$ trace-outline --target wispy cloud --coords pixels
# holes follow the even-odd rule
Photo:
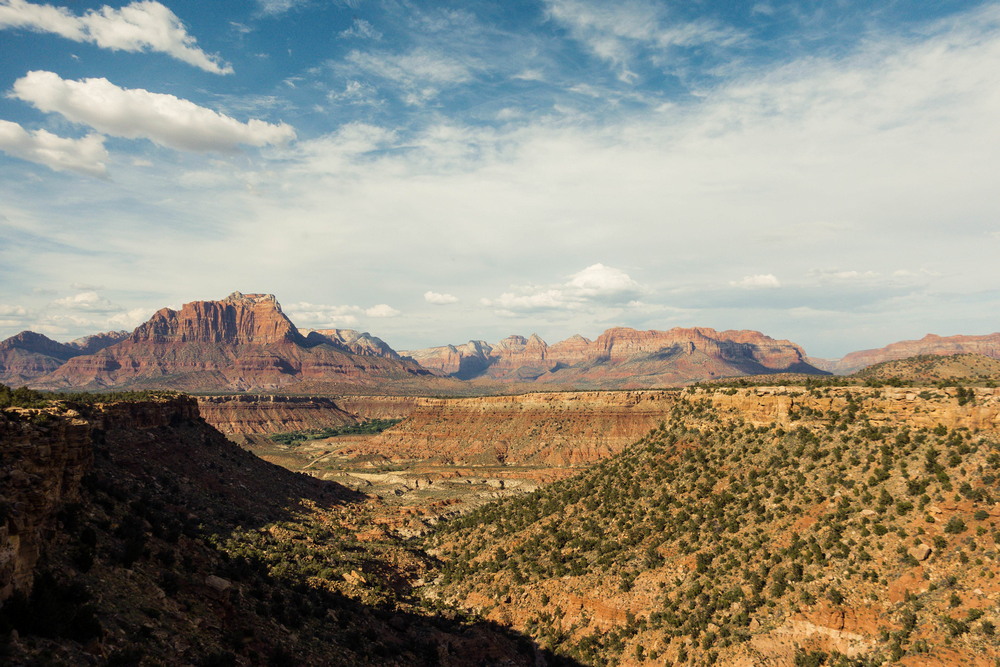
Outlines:
[[[549,17],[567,28],[571,35],[596,55],[614,66],[622,80],[633,81],[638,77],[632,69],[633,63],[645,49],[652,49],[663,52],[675,47],[691,47],[704,45],[731,46],[746,38],[742,32],[710,20],[684,21],[670,18],[664,4],[641,0],[628,0],[618,3],[595,2],[590,0],[545,0]]]
[[[131,139],[145,138],[161,145],[181,150],[200,151],[231,151],[241,144],[256,146],[283,143],[295,138],[295,131],[287,124],[271,124],[254,118],[245,123],[172,95],[154,93],[144,89],[128,89],[119,87],[103,78],[92,78],[79,81],[66,80],[51,72],[33,71],[14,82],[12,96],[29,103],[44,112],[56,112],[73,122],[85,124],[103,133]]]
[[[450,56],[445,52],[419,48],[403,53],[351,51],[345,58],[344,63],[334,66],[353,75],[360,75],[390,82],[404,91],[404,100],[411,104],[420,104],[436,96],[442,86],[452,86],[470,81],[473,76],[473,70],[469,64]]]
[[[50,33],[78,42],[88,42],[107,49],[134,52],[161,52],[206,71],[218,74],[232,74],[233,68],[216,56],[207,54],[197,46],[195,38],[187,33],[186,27],[171,10],[159,2],[147,1],[134,2],[118,10],[105,5],[97,10],[89,10],[81,16],[74,15],[69,9],[52,5],[31,3],[24,0],[0,0],[0,28],[17,28]]]

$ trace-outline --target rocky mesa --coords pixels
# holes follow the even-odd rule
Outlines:
[[[578,335],[550,346],[538,336],[511,336],[493,345],[483,341],[401,352],[425,367],[462,380],[541,383],[565,387],[633,389],[683,385],[690,382],[721,377],[784,372],[821,374],[825,372],[810,364],[802,348],[786,340],[777,340],[755,331],[718,331],[708,328],[677,328],[666,331],[642,331],[621,327],[607,330],[593,341]]]
[[[52,372],[32,382],[32,386],[46,389],[165,388],[212,392],[220,391],[291,390],[296,383],[311,381],[343,386],[355,386],[431,375],[413,362],[386,355],[358,354],[339,339],[313,332],[304,337],[284,313],[273,295],[235,293],[220,301],[197,301],[185,304],[179,312],[165,307],[124,340],[94,354],[74,357]]]

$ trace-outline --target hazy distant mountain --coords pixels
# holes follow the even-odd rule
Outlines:
[[[920,340],[906,340],[893,343],[881,348],[853,352],[840,359],[828,359],[808,358],[809,363],[824,370],[840,374],[849,374],[861,369],[881,362],[923,355],[979,354],[1000,359],[1000,332],[986,335],[959,335],[944,337],[932,334],[928,334]]]
[[[565,386],[616,388],[667,386],[720,377],[782,372],[824,373],[807,362],[805,353],[798,345],[784,340],[776,340],[755,331],[717,331],[708,328],[674,329],[667,331],[639,331],[628,328],[612,328],[593,341],[578,335],[550,346],[538,336],[511,336],[493,345],[483,341],[401,352],[428,368],[449,376],[465,380],[478,379],[485,381],[550,383]]]

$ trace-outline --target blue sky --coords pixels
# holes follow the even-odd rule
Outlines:
[[[577,333],[593,338],[609,326],[748,328],[800,343],[813,355],[830,357],[925,334],[988,333],[998,330],[1000,210],[1000,4],[988,2],[689,2],[554,0],[504,3],[294,0],[117,3],[0,1],[0,337],[29,328],[63,341],[97,331],[134,327],[158,308],[240,292],[274,292],[298,326],[366,329],[401,349],[536,332],[551,343]]]

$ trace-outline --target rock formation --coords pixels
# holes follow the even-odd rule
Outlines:
[[[628,328],[612,328],[593,341],[577,335],[550,347],[534,333],[531,337],[511,336],[494,345],[475,340],[461,346],[449,346],[402,352],[427,368],[461,379],[479,378],[506,382],[536,382],[566,387],[595,388],[636,388],[679,385],[694,381],[739,375],[784,372],[823,373],[807,362],[804,350],[789,341],[772,339],[756,331],[717,331],[708,328],[674,329],[667,331],[639,331]]]
[[[221,301],[198,301],[186,304],[179,312],[164,307],[126,339],[95,354],[75,357],[51,373],[32,382],[33,387],[51,389],[77,388],[92,389],[128,387],[182,389],[196,391],[240,391],[290,389],[297,383],[309,381],[356,386],[429,375],[427,371],[413,362],[385,355],[356,354],[343,345],[314,332],[311,339],[301,334],[284,313],[273,295],[255,294],[246,295],[236,292]]]
[[[986,335],[959,335],[943,337],[929,333],[920,340],[908,340],[892,343],[882,348],[852,352],[840,359],[828,359],[808,358],[809,362],[818,367],[839,374],[848,374],[877,363],[923,355],[979,354],[1000,359],[1000,332]]]
[[[403,423],[363,443],[340,451],[343,456],[378,454],[395,461],[423,460],[463,465],[526,465],[567,466],[588,465],[619,452],[661,422],[676,400],[676,392],[650,391],[625,392],[558,392],[473,398],[425,399],[415,407]]]

